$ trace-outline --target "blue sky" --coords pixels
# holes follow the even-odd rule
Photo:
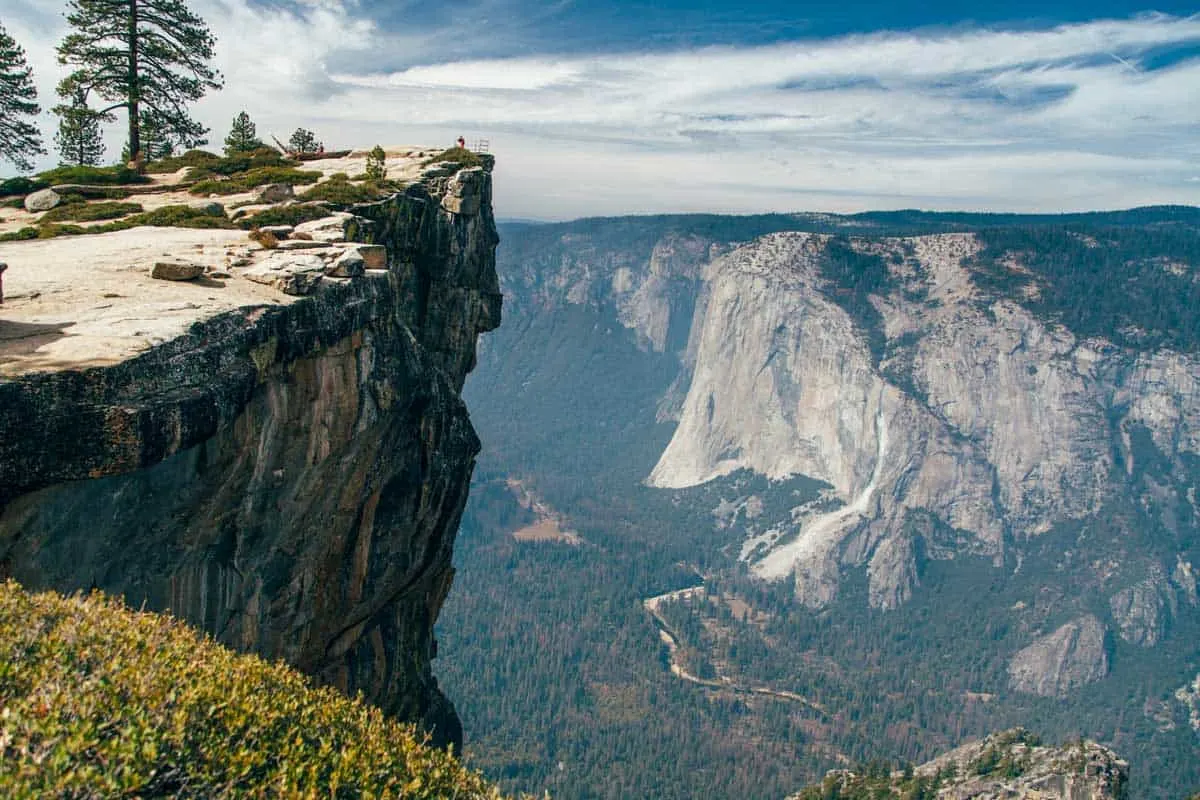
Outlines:
[[[331,147],[382,144],[448,144],[454,137],[487,138],[498,158],[495,199],[501,216],[559,219],[586,215],[678,211],[849,211],[890,208],[1063,211],[1157,203],[1200,203],[1200,15],[1183,3],[1070,2],[936,3],[826,1],[801,5],[772,2],[529,2],[525,0],[468,0],[445,3],[367,0],[191,0],[218,36],[218,61],[228,85],[195,108],[219,143],[233,115],[244,107],[265,132],[284,137],[299,124],[314,129]],[[47,107],[60,72],[52,51],[64,28],[55,0],[0,0],[0,18],[28,51]],[[113,126],[111,153],[119,152],[119,126]]]

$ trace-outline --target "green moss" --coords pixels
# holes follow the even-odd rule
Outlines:
[[[468,167],[483,166],[483,161],[479,155],[467,149],[456,147],[447,150],[438,155],[426,160],[425,165],[442,162],[451,162],[456,163],[464,167]]]
[[[296,204],[292,205],[273,207],[238,220],[238,225],[245,230],[271,225],[294,225],[328,216],[332,213],[330,208],[319,204]]]
[[[168,617],[131,611],[100,595],[67,598],[51,593],[31,595],[11,581],[0,587],[0,701],[5,709],[0,725],[5,743],[5,768],[0,771],[0,795],[11,797],[156,797],[497,798],[500,792],[446,753],[425,746],[411,728],[387,720],[380,711],[328,689],[313,688],[309,680],[283,665],[235,654]]]
[[[64,166],[38,174],[37,180],[50,185],[68,184],[117,185],[144,184],[150,182],[149,178],[123,166],[113,167]]]
[[[61,205],[44,213],[39,219],[39,224],[63,221],[91,221],[115,219],[135,213],[140,213],[144,210],[140,204],[127,202],[101,202],[97,203],[78,203]]]

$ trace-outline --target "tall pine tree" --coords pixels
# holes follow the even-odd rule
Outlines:
[[[264,143],[257,138],[256,127],[245,110],[241,112],[234,118],[231,129],[224,142],[224,150],[226,155],[250,152],[264,147]]]
[[[69,0],[67,20],[73,30],[58,47],[59,63],[77,68],[67,80],[96,94],[111,105],[98,113],[107,113],[122,107],[127,111],[129,131],[127,148],[132,158],[152,157],[143,144],[143,125],[148,121],[157,126],[166,142],[188,148],[205,143],[207,130],[187,114],[186,104],[200,99],[207,91],[221,88],[221,76],[207,64],[212,57],[215,40],[204,21],[190,11],[182,0]]]
[[[40,111],[35,87],[32,81],[32,72],[26,61],[24,51],[0,24],[0,159],[8,160],[20,170],[26,171],[32,168],[32,157],[45,153],[40,132],[37,125],[25,118],[35,117]]]
[[[89,107],[87,90],[76,87],[64,87],[70,89],[69,103],[57,105],[53,110],[59,118],[59,127],[55,139],[61,158],[61,163],[69,165],[95,166],[100,164],[105,150],[100,127],[102,122],[112,122],[113,114],[101,114]]]

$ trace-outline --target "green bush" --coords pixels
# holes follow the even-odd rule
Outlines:
[[[86,598],[27,593],[11,580],[0,587],[0,698],[5,767],[0,773],[0,795],[11,797],[152,797],[499,798],[499,791],[445,752],[427,747],[410,727],[388,721],[380,711],[326,688],[314,688],[309,680],[282,664],[271,664],[252,656],[237,655],[167,616],[134,612],[97,593]]]
[[[182,205],[172,205],[163,207],[129,217],[100,227],[103,232],[142,226],[230,229],[237,227],[225,216],[215,216],[200,209]]]
[[[294,225],[328,216],[332,213],[330,208],[319,204],[292,204],[294,205],[272,207],[255,214],[247,216],[237,221],[240,227],[247,230],[270,225]]]
[[[234,175],[224,180],[203,180],[192,185],[189,189],[190,193],[203,196],[211,194],[226,195],[249,191],[256,187],[272,183],[284,183],[294,185],[303,185],[315,183],[323,176],[321,172],[300,170],[290,167],[268,166],[255,168],[246,172]]]
[[[23,196],[47,187],[51,184],[41,180],[36,180],[26,177],[14,177],[0,181],[0,197]]]
[[[186,152],[179,156],[173,156],[150,162],[145,165],[145,171],[149,173],[168,173],[177,171],[185,167],[206,167],[222,160],[221,156],[204,150],[194,149]]]
[[[127,202],[101,202],[97,203],[78,203],[61,205],[44,213],[39,219],[39,224],[63,221],[91,221],[115,219],[134,213],[140,213],[144,210],[140,204]]]
[[[16,231],[0,234],[0,242],[22,241],[36,239],[38,238],[38,227],[26,226]]]
[[[317,184],[298,196],[305,200],[317,200],[343,206],[358,203],[374,201],[397,191],[398,186],[391,182],[385,181],[377,183],[371,182],[358,184],[351,182],[348,177],[335,175],[328,180]]]
[[[426,160],[425,165],[442,162],[450,162],[458,164],[464,167],[468,167],[483,166],[483,161],[479,155],[465,148],[456,147],[447,150],[438,155]]]
[[[202,164],[194,165],[187,175],[189,180],[200,180],[223,176],[227,177],[253,169],[265,167],[294,167],[298,162],[287,158],[273,148],[265,147],[246,153],[239,153],[224,157],[217,157]]]
[[[69,184],[118,185],[142,184],[151,182],[149,178],[123,166],[110,167],[64,166],[38,174],[36,179],[50,185]]]
[[[141,226],[211,229],[237,229],[236,225],[225,215],[212,215],[202,210],[183,205],[173,205],[127,216],[103,224],[87,227],[50,223],[44,224],[44,219],[35,227],[26,227],[14,232],[0,235],[0,242],[53,238],[61,236],[95,234],[119,231]]]

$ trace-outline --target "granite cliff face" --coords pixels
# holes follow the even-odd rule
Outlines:
[[[358,692],[401,719],[420,721],[441,742],[461,742],[461,725],[432,675],[433,624],[452,581],[451,552],[479,443],[459,393],[475,361],[475,338],[501,321],[489,165],[484,169],[441,165],[391,199],[353,207],[345,222],[345,238],[387,246],[387,268],[349,279],[324,281],[309,297],[278,297],[194,320],[184,333],[110,365],[10,371],[0,383],[0,570],[28,587],[72,591],[96,586],[137,606],[170,611],[239,649],[281,659],[351,694]],[[9,253],[10,279],[19,266],[19,254]]]

